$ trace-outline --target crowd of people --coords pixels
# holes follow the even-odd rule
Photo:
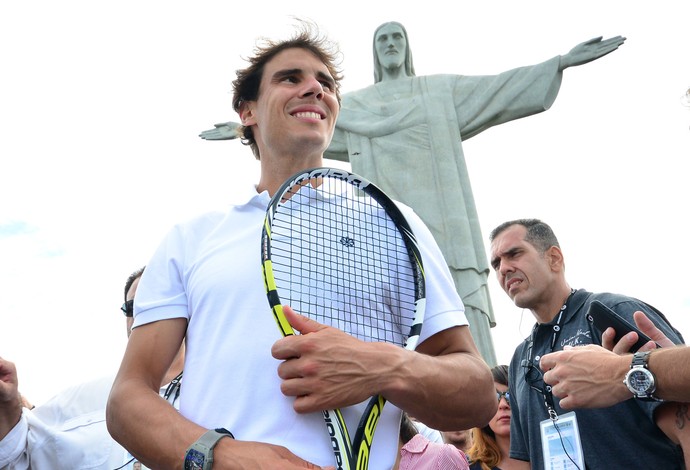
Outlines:
[[[382,395],[388,403],[379,417],[369,463],[369,469],[537,469],[686,468],[690,449],[687,404],[690,364],[682,336],[660,312],[637,298],[611,293],[594,293],[571,287],[565,276],[565,256],[551,227],[539,219],[516,219],[500,224],[490,235],[490,263],[502,288],[518,307],[528,309],[536,319],[531,334],[517,347],[510,364],[490,368],[476,347],[452,275],[434,238],[419,217],[410,219],[425,263],[427,316],[416,352],[360,339],[285,307],[286,318],[299,334],[282,338],[268,310],[256,247],[269,199],[289,176],[307,168],[323,166],[340,111],[340,73],[336,46],[306,22],[290,39],[260,43],[233,83],[233,107],[241,118],[238,133],[260,162],[260,180],[225,211],[209,213],[172,228],[145,267],[127,278],[123,306],[129,337],[119,372],[93,383],[81,384],[32,409],[19,391],[17,370],[11,362],[0,358],[0,469],[84,468],[335,469],[333,446],[323,422],[322,410],[340,409],[349,428],[353,429],[369,396]],[[628,350],[637,338],[633,331],[614,345],[612,331],[599,332],[586,317],[589,305],[595,300],[606,304],[654,340],[632,355]],[[419,431],[425,427],[439,434],[439,443]]]

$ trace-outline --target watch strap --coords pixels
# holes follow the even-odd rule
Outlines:
[[[637,366],[641,366],[648,369],[648,359],[651,351],[645,351],[643,352],[634,352],[631,364],[631,368]]]
[[[185,469],[192,468],[187,465],[190,459],[190,455],[200,453],[204,456],[202,470],[211,470],[213,461],[213,450],[219,441],[224,437],[234,438],[233,434],[229,431],[223,428],[218,428],[216,429],[208,430],[189,447],[185,455]]]

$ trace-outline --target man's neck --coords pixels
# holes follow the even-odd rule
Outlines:
[[[566,302],[571,293],[571,288],[566,284],[555,291],[553,295],[539,306],[531,310],[538,323],[548,323],[552,321],[560,311],[563,306]]]
[[[302,170],[317,167],[324,166],[322,154],[318,154],[312,157],[294,157],[286,156],[283,158],[272,159],[274,160],[261,158],[261,171],[260,180],[257,186],[257,191],[260,193],[266,189],[271,197],[289,177]]]

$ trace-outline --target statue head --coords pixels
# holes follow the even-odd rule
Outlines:
[[[405,76],[415,76],[415,74],[409,40],[407,32],[405,28],[401,23],[395,22],[388,22],[381,25],[375,30],[373,40],[374,69],[375,83],[381,82],[383,75],[384,64],[379,56],[379,52],[386,49],[391,43],[390,47],[394,47],[395,40],[398,36],[399,47],[404,49],[404,62],[400,62],[399,66],[405,68]]]

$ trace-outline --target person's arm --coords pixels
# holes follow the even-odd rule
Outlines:
[[[603,41],[601,36],[589,40],[579,44],[572,49],[566,54],[561,56],[559,70],[562,71],[569,67],[578,66],[595,60],[614,51],[625,42],[626,38],[621,36],[617,36]]]
[[[667,402],[662,404],[655,409],[654,416],[655,422],[659,428],[670,440],[681,448],[685,464],[685,468],[690,468],[690,415],[688,411],[688,403],[671,402]]]
[[[186,330],[186,319],[173,319],[150,323],[133,329],[123,359],[108,400],[106,415],[108,430],[115,440],[130,451],[136,458],[150,468],[181,468],[187,446],[205,432],[203,428],[185,419],[166,401],[159,395],[160,385],[164,376],[183,340]]]
[[[655,395],[667,401],[690,402],[690,349],[686,346],[678,346],[671,348],[657,349],[650,354],[648,364],[649,369],[653,372],[656,378],[657,388]]]
[[[602,335],[602,346],[592,345],[570,348],[543,356],[540,365],[545,372],[544,381],[553,386],[553,394],[562,399],[559,405],[565,409],[578,408],[594,408],[610,406],[633,397],[622,381],[630,367],[632,357],[628,352],[630,348],[637,340],[637,333],[631,332],[626,335],[617,343],[613,343],[615,332],[610,327]],[[650,356],[649,369],[656,375],[657,387],[655,395],[665,400],[678,401],[690,401],[690,355],[690,351],[687,347],[677,346],[641,311],[635,311],[634,316],[635,323],[640,330],[663,348],[654,350]],[[639,350],[653,350],[656,346],[651,342]],[[652,367],[652,361],[657,363],[656,367]]]
[[[132,331],[124,357],[109,398],[106,414],[108,429],[112,436],[150,469],[182,469],[186,449],[208,430],[185,418],[168,402],[160,396],[159,389],[165,373],[179,350],[186,332],[186,319],[170,319],[156,322],[137,327]],[[213,470],[243,469],[247,468],[316,469],[320,468],[304,461],[282,447],[262,443],[241,441],[225,438],[220,440],[214,450]]]
[[[441,331],[420,344],[415,352],[387,343],[361,341],[335,328],[324,326],[285,307],[284,311],[293,327],[302,334],[279,339],[273,346],[272,353],[275,358],[283,361],[277,369],[282,380],[281,390],[285,395],[295,397],[294,408],[299,414],[353,405],[378,394],[432,428],[440,430],[464,429],[486,425],[495,413],[497,405],[490,370],[479,354],[467,326],[460,326]],[[472,397],[472,400],[462,400],[457,397]]]
[[[22,401],[21,396],[18,390],[18,377],[15,364],[0,357],[0,440],[4,438],[17,424],[20,420],[22,413]]]

